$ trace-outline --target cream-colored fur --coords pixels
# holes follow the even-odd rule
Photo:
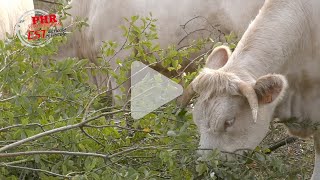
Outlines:
[[[5,33],[13,34],[15,26],[21,16],[26,12],[30,10],[34,9],[34,7],[33,0],[0,0],[0,18],[1,16],[0,23],[0,39],[4,39],[5,37]]]
[[[319,129],[316,125],[320,123],[320,93],[319,89],[320,83],[320,53],[319,49],[320,39],[320,26],[318,22],[320,18],[320,0],[267,0],[256,19],[252,22],[240,41],[234,52],[228,60],[212,59],[226,63],[221,69],[214,68],[210,71],[204,70],[192,83],[194,92],[200,92],[198,101],[195,105],[193,112],[195,122],[198,126],[201,135],[200,142],[200,148],[217,148],[221,150],[234,152],[240,149],[253,149],[260,143],[267,133],[270,122],[273,118],[287,119],[294,118],[303,126],[297,128],[288,125],[289,132],[303,138],[310,136],[314,137],[316,154],[315,165],[312,180],[320,179],[320,143]],[[257,124],[253,122],[248,101],[243,95],[234,95],[227,91],[229,84],[222,79],[230,79],[231,75],[253,87],[259,100]],[[198,78],[205,76],[206,80]],[[184,93],[183,97],[190,97]],[[208,96],[209,91],[213,93]],[[221,75],[226,76],[221,79]],[[202,87],[201,91],[197,90]]]

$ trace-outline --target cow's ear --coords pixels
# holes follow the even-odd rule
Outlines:
[[[276,104],[281,101],[281,100],[285,94],[288,87],[288,84],[286,79],[283,75],[275,74],[269,74],[271,75],[266,75],[259,78],[254,86],[254,89],[256,93],[258,98],[259,104],[265,104],[276,103]]]
[[[231,50],[226,46],[220,46],[216,48],[215,48],[208,57],[206,61],[206,67],[209,68],[214,69],[218,69],[224,66],[227,62],[231,54]]]

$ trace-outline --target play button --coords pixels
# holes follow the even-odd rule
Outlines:
[[[138,61],[134,61],[131,66],[131,116],[135,119],[139,119],[179,96],[183,93],[183,89],[181,85],[178,84],[166,77],[154,70],[142,63]]]

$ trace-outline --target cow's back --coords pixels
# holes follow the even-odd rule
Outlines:
[[[159,38],[158,42],[163,47],[167,47],[168,44],[174,44],[180,46],[186,46],[189,42],[180,42],[188,35],[200,29],[207,29],[213,31],[212,27],[220,24],[220,28],[228,32],[234,29],[240,36],[244,32],[249,23],[255,16],[259,9],[263,5],[264,0],[251,1],[245,4],[238,3],[236,6],[231,4],[234,1],[228,0],[223,3],[218,0],[201,0],[196,3],[191,0],[184,0],[183,3],[167,0],[158,1],[156,0],[111,0],[107,1],[103,0],[95,0],[91,1],[79,0],[73,0],[71,4],[73,7],[69,12],[74,16],[87,17],[90,27],[86,28],[82,33],[74,36],[73,41],[80,46],[87,46],[78,52],[73,52],[72,56],[79,53],[87,56],[92,53],[98,53],[96,51],[100,46],[102,41],[111,40],[120,44],[124,42],[125,38],[122,31],[118,26],[127,24],[124,19],[136,15],[143,17],[149,16],[149,13],[152,12],[153,18],[157,19],[156,25]],[[202,36],[202,34],[188,39],[190,41]],[[242,10],[233,12],[234,8]],[[92,49],[89,53],[87,49]],[[94,41],[94,46],[91,45]],[[241,8],[239,6],[245,6]]]
[[[33,0],[9,0],[11,1],[5,0],[0,0],[0,26],[0,39],[4,39],[5,37],[5,33],[8,32],[9,34],[13,34],[15,26],[19,19],[23,14],[24,13],[30,10],[34,9]]]

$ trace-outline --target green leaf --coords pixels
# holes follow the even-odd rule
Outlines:
[[[49,117],[50,122],[54,122],[54,118],[51,114]]]
[[[131,19],[132,23],[133,23],[139,19],[139,16],[132,16]]]
[[[22,118],[21,121],[22,125],[25,126],[29,123],[29,119],[27,118]]]
[[[197,171],[199,175],[201,175],[208,171],[208,168],[206,164],[202,163],[201,163],[197,165],[196,166],[196,173]]]

